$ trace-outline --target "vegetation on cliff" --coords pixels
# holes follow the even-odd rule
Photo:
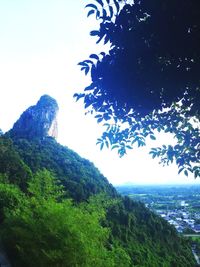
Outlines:
[[[12,140],[2,135],[0,139],[1,160],[0,179],[0,225],[1,241],[13,265],[17,267],[31,266],[81,266],[85,267],[96,266],[107,267],[150,266],[154,267],[167,266],[186,267],[195,266],[189,243],[178,236],[174,228],[158,216],[149,211],[143,204],[133,201],[127,197],[123,198],[118,195],[116,191],[92,164],[69,149],[60,145],[53,139],[49,137],[30,140],[14,138]]]

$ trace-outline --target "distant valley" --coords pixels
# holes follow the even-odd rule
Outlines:
[[[129,197],[134,200],[140,201],[145,204],[145,206],[166,220],[175,227],[178,232],[182,235],[190,237],[195,237],[195,239],[200,241],[200,185],[138,185],[124,184],[126,185],[116,186],[117,191],[121,194]],[[200,249],[199,254],[200,256]]]

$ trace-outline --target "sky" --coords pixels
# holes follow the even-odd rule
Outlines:
[[[72,149],[85,158],[89,159],[108,179],[113,184],[131,183],[140,184],[188,184],[200,182],[191,176],[178,175],[177,167],[173,165],[166,167],[159,165],[157,160],[152,160],[148,152],[151,146],[155,147],[168,141],[172,140],[171,136],[160,134],[157,141],[150,141],[147,147],[139,149],[135,148],[122,158],[118,157],[117,152],[108,150],[100,151],[96,143],[97,138],[101,136],[103,129],[92,116],[86,115],[82,102],[75,102],[73,94],[80,91],[89,84],[89,78],[82,73],[77,63],[88,58],[89,54],[101,52],[104,48],[95,44],[95,38],[90,37],[89,32],[97,27],[94,19],[87,17],[87,10],[83,7],[91,1],[81,0],[0,0],[0,128],[5,132],[11,128],[22,112],[30,106],[35,104],[43,94],[48,94],[56,99],[60,108],[58,120],[58,142]]]

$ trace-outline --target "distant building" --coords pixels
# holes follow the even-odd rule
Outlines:
[[[188,219],[189,218],[189,214],[185,212],[182,212],[182,216],[184,219]]]
[[[194,225],[193,229],[196,233],[200,233],[200,224],[196,225]]]

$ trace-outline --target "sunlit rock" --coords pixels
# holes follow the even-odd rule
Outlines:
[[[30,107],[25,111],[22,114],[13,127],[10,131],[9,133],[12,137],[13,136],[24,138],[33,138],[40,137],[38,138],[50,136],[54,138],[57,138],[58,133],[57,118],[58,108],[59,110],[56,100],[51,97],[47,95],[43,95],[39,100],[36,105]]]

